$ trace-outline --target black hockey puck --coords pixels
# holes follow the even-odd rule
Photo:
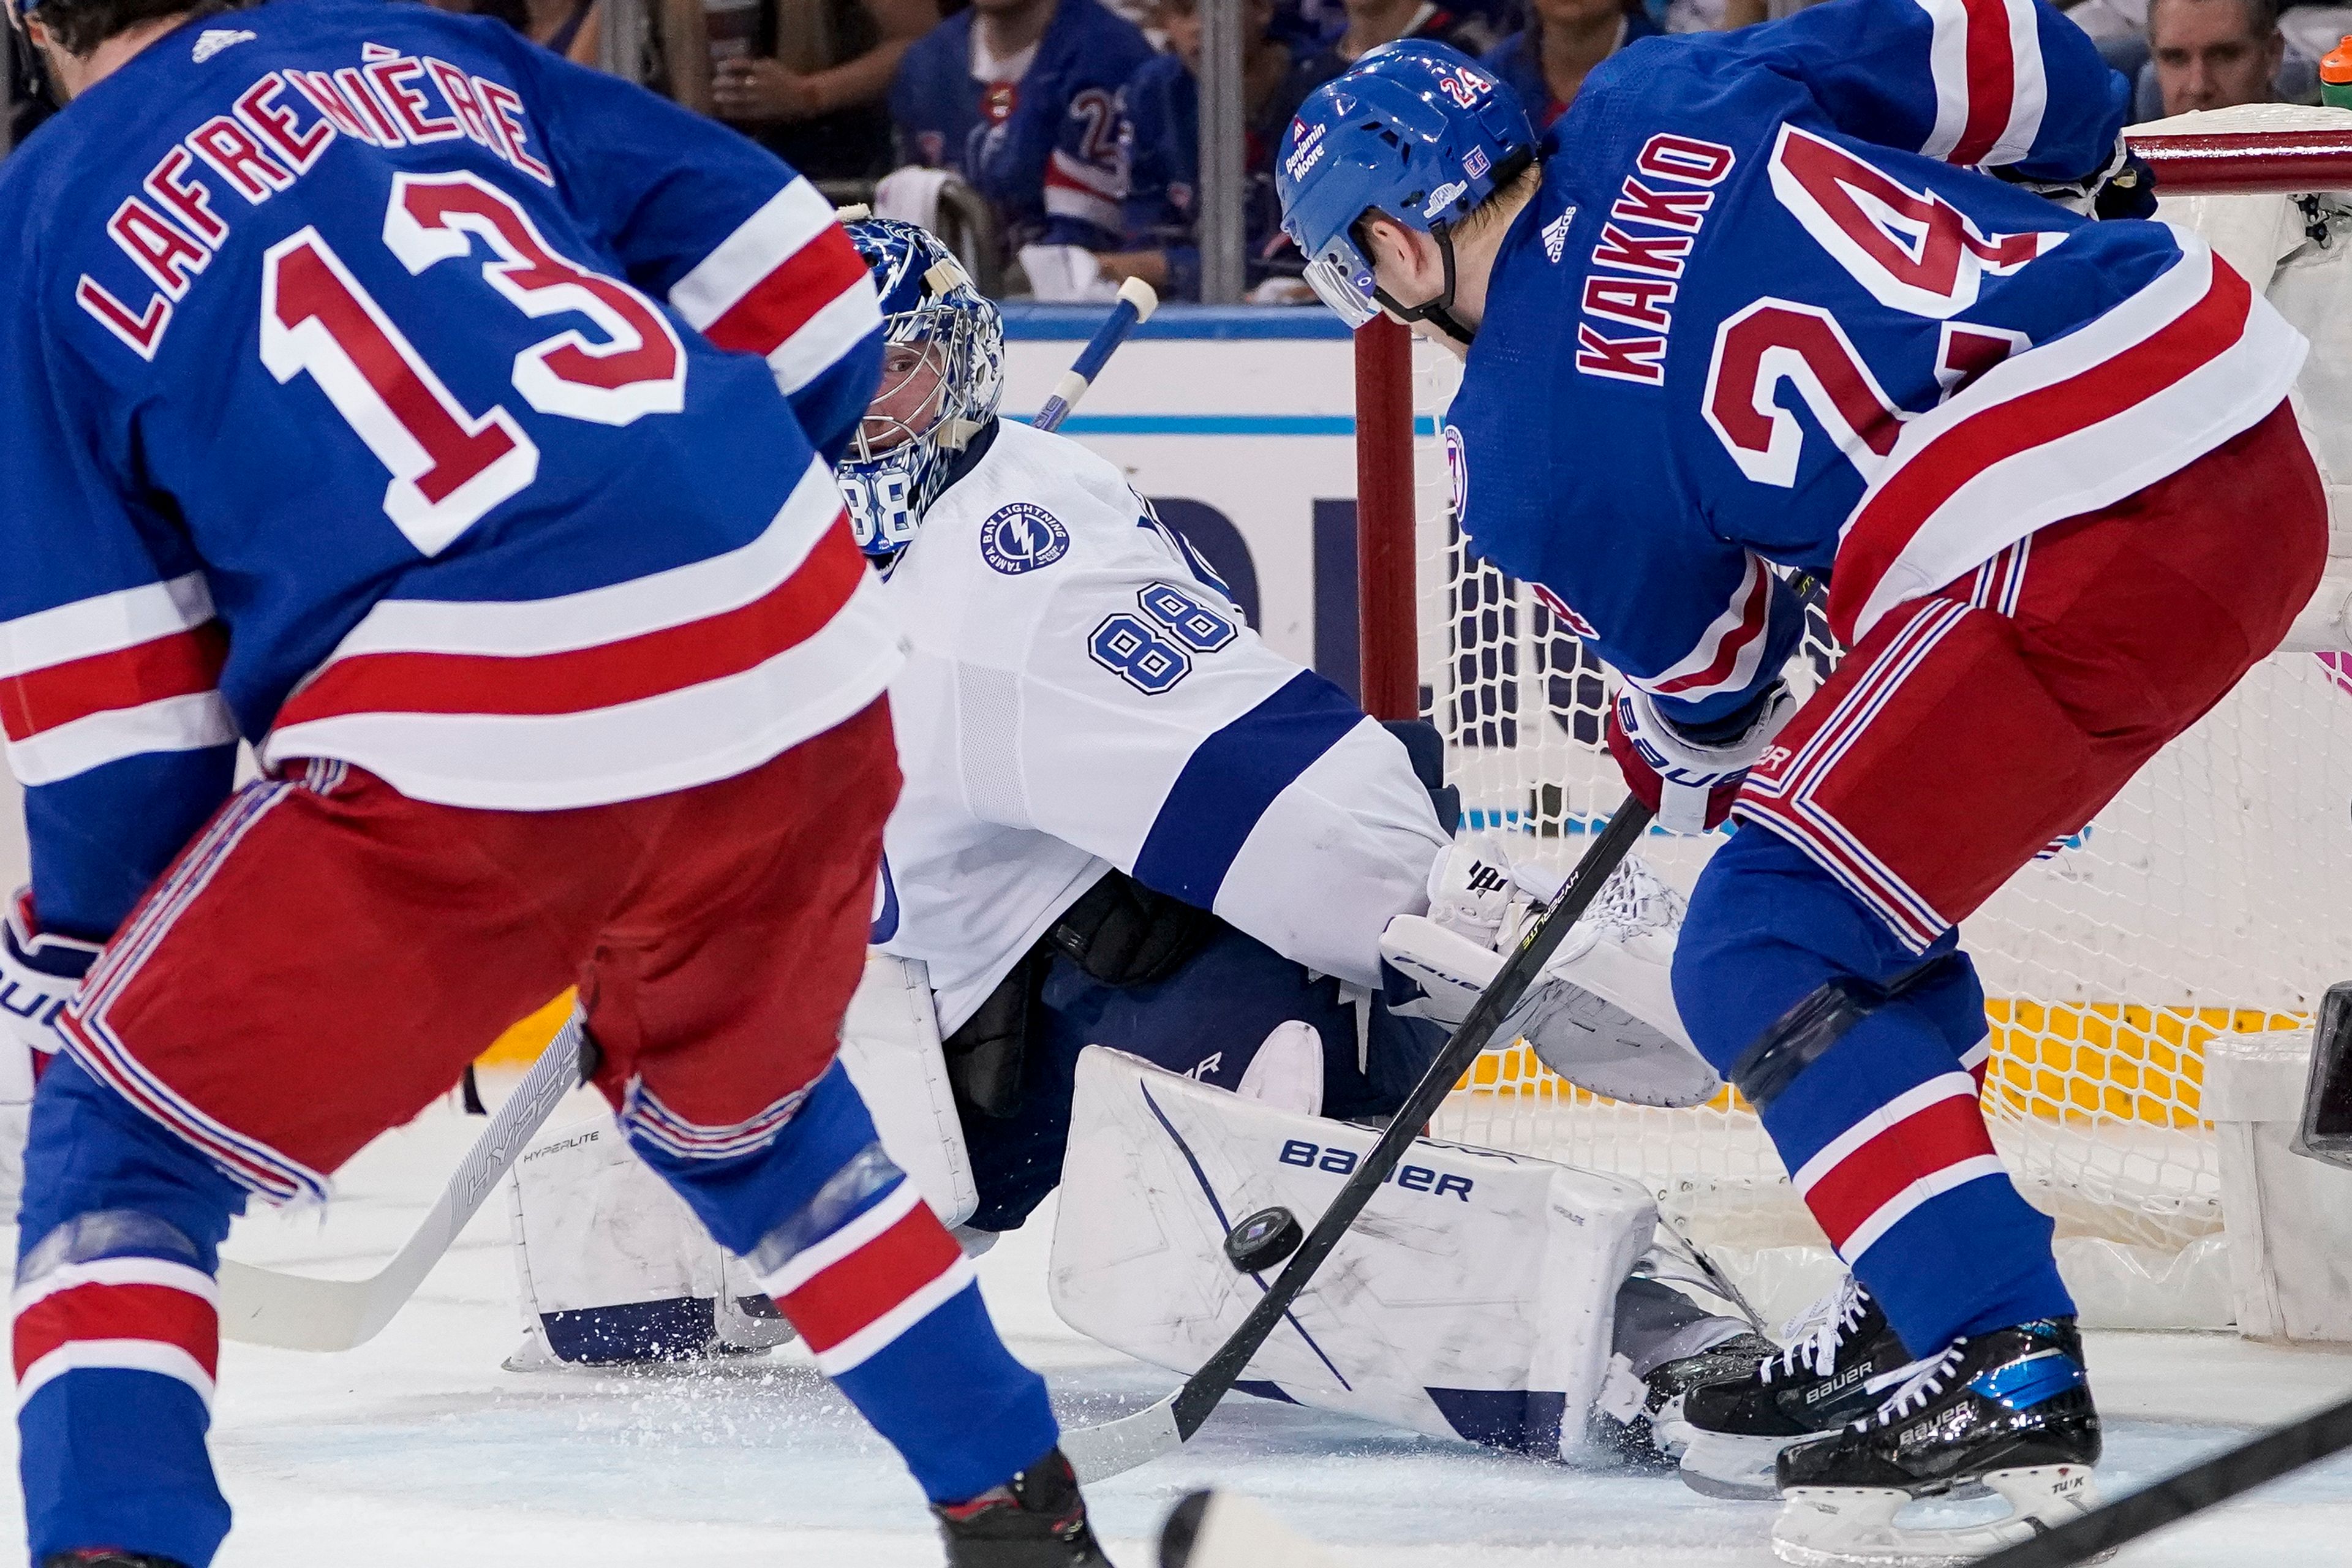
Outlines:
[[[1297,1217],[1286,1207],[1276,1205],[1253,1213],[1233,1226],[1223,1246],[1231,1264],[1241,1273],[1256,1273],[1274,1267],[1286,1259],[1304,1242],[1304,1232]]]

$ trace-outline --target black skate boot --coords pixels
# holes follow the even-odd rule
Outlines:
[[[1786,1505],[1772,1539],[1778,1557],[1803,1567],[1858,1564],[1928,1568],[1966,1563],[2017,1541],[2029,1539],[2096,1505],[2090,1475],[2102,1449],[2100,1423],[2088,1389],[2076,1320],[2062,1316],[1956,1341],[1943,1354],[1919,1363],[1874,1415],[1835,1433],[1791,1446],[1778,1459],[1778,1478]],[[1968,1483],[1980,1483],[2007,1500],[2012,1511],[1999,1520],[1937,1528],[1903,1526],[1895,1516],[1914,1499],[1955,1496]]]
[[[1108,1563],[1088,1525],[1084,1501],[1069,1462],[1057,1447],[1006,1483],[966,1503],[933,1506],[946,1545],[950,1568],[1079,1568]]]
[[[1906,1364],[1911,1359],[1868,1291],[1849,1276],[1838,1289],[1792,1322],[1785,1331],[1790,1345],[1746,1376],[1692,1388],[1685,1398],[1681,1418],[1689,1430],[1679,1469],[1685,1483],[1706,1496],[1748,1500],[1770,1500],[1778,1495],[1773,1468],[1780,1452],[1792,1444],[1872,1414],[1883,1394],[1868,1392],[1868,1381]]]
[[[1637,1468],[1661,1473],[1675,1466],[1693,1436],[1685,1415],[1685,1397],[1696,1388],[1729,1380],[1753,1379],[1762,1363],[1780,1354],[1779,1346],[1760,1334],[1742,1333],[1697,1353],[1661,1363],[1640,1381],[1642,1400],[1632,1411],[1595,1409],[1588,1425],[1590,1442]]]
[[[43,1568],[184,1568],[175,1561],[153,1555],[126,1552],[110,1548],[79,1550],[52,1555],[45,1560]]]

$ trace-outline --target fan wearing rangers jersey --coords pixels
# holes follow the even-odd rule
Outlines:
[[[1318,91],[1294,121],[1278,173],[1289,226],[1319,293],[1358,323],[1383,308],[1466,358],[1445,436],[1461,527],[1486,559],[1543,587],[1622,679],[1608,738],[1634,791],[1673,829],[1739,823],[1696,885],[1675,963],[1675,994],[1700,1049],[1757,1107],[1795,1184],[1867,1291],[1843,1329],[1887,1332],[1920,1362],[1899,1387],[1874,1389],[1829,1355],[1690,1402],[1694,1425],[1777,1456],[1782,1554],[1808,1563],[1974,1554],[2082,1505],[2100,1443],[2070,1299],[2051,1258],[2052,1222],[2021,1197],[1993,1148],[1977,1100],[1988,1049],[1982,995],[1956,928],[2025,860],[2077,828],[2278,643],[2317,582],[2326,549],[2324,493],[2285,398],[2305,342],[2194,235],[2128,217],[2151,194],[2118,141],[2126,89],[2077,29],[2038,0],[1834,0],[1780,23],[1726,35],[1638,42],[1602,64],[1539,147],[1509,89],[1449,50],[1401,45]],[[1804,607],[1777,567],[1828,580],[1827,616],[1849,656],[1801,706],[1780,679]],[[1922,1532],[1894,1521],[1906,1500],[1983,1478],[2015,1506],[1997,1523]]]
[[[11,436],[0,458],[0,713],[26,804],[34,879],[9,916],[1,963],[17,1037],[47,1058],[29,1121],[13,1320],[26,1524],[34,1563],[203,1568],[230,1525],[205,1447],[217,1358],[216,1249],[249,1198],[316,1203],[350,1155],[436,1098],[506,1023],[577,983],[597,1051],[593,1073],[632,1146],[800,1328],[820,1365],[898,1449],[934,1505],[958,1563],[1098,1563],[1041,1383],[999,1343],[960,1250],[887,1156],[834,1051],[858,972],[882,825],[898,785],[886,692],[898,638],[845,520],[831,466],[871,395],[881,343],[867,274],[821,196],[755,145],[613,79],[568,65],[494,22],[343,0],[181,10],[156,0],[46,0],[25,22],[72,101],[0,174],[0,387]],[[231,793],[237,742],[254,746],[264,778]]]
[[[902,160],[929,168],[952,170],[994,205],[1004,225],[1008,253],[1028,245],[1065,245],[1107,250],[1119,244],[1124,180],[1120,159],[1118,94],[1128,79],[1153,52],[1138,29],[1096,0],[980,0],[944,20],[908,49],[895,74],[890,102]],[[1003,29],[1019,29],[1031,42],[1002,58],[988,47]]]

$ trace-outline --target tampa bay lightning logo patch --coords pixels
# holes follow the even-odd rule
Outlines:
[[[994,511],[981,527],[981,553],[992,569],[1006,574],[1019,574],[1054,564],[1067,552],[1070,539],[1066,528],[1047,510],[1032,503],[1015,501]]]
[[[1450,424],[1444,429],[1444,450],[1451,488],[1451,500],[1454,516],[1458,520],[1465,515],[1468,478],[1465,444],[1458,427]]]

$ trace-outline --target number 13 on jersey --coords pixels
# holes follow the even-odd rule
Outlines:
[[[266,252],[261,291],[260,354],[266,367],[281,384],[306,372],[392,477],[383,501],[385,514],[421,553],[436,555],[487,512],[526,489],[538,475],[539,448],[501,404],[472,416],[315,227],[306,226]],[[476,174],[398,174],[387,207],[383,240],[413,276],[446,260],[465,260],[481,239],[491,255],[479,264],[486,281],[524,316],[584,315],[605,341],[594,342],[575,327],[528,346],[514,357],[511,383],[530,405],[541,413],[609,426],[625,426],[647,414],[677,412],[684,406],[685,353],[675,330],[660,309],[635,289],[555,254],[518,202]]]

